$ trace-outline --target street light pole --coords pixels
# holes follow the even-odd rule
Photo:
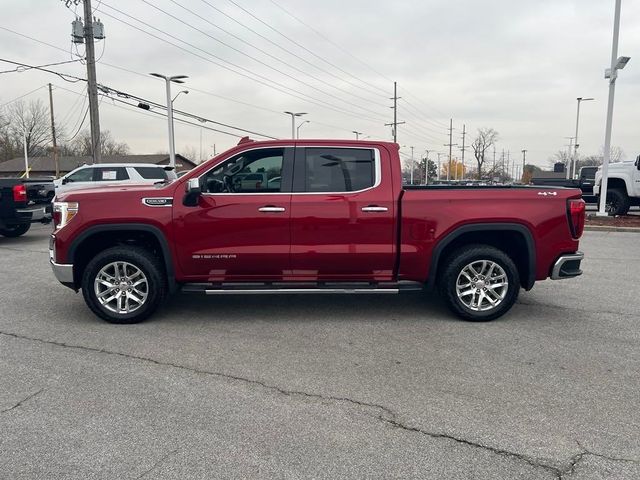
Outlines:
[[[176,160],[175,157],[175,143],[174,132],[173,111],[171,93],[171,82],[182,84],[184,79],[189,78],[185,75],[167,76],[156,73],[151,73],[152,76],[166,80],[165,81],[166,86],[167,108],[168,126],[170,158],[169,166],[175,169]]]
[[[29,166],[28,159],[27,142],[26,129],[24,129],[23,132],[23,142],[24,154],[25,170],[25,174],[26,178],[29,178]]]
[[[578,97],[577,100],[576,128],[575,133],[574,153],[573,156],[572,167],[571,178],[574,178],[576,174],[577,152],[579,147],[578,140],[579,114],[580,116],[580,105],[582,101],[591,101],[595,98],[588,98]]]
[[[364,133],[360,132],[354,130],[354,131],[351,132],[354,133],[357,141],[358,139],[359,141],[359,136],[363,134]]]
[[[299,117],[306,114],[306,112],[294,112],[287,111],[283,112],[291,116],[291,138],[294,139],[296,138],[296,134],[295,117]]]
[[[599,206],[596,216],[607,216],[606,207],[606,201],[608,182],[608,170],[610,159],[610,152],[612,123],[615,89],[615,84],[617,76],[617,70],[624,68],[630,57],[617,57],[619,33],[620,20],[621,0],[616,0],[615,9],[613,38],[610,70],[605,73],[605,78],[609,78],[609,90],[607,114],[605,133],[605,140],[600,193]]]
[[[305,120],[297,127],[296,132],[296,136],[298,139],[300,138],[299,131],[302,126],[306,123],[310,123],[310,121],[309,120]]]
[[[425,150],[426,155],[424,161],[425,159],[425,185],[428,185],[428,174],[429,160],[429,156],[430,150]]]
[[[414,181],[414,146],[411,146],[411,160],[410,179],[410,184],[413,185]]]

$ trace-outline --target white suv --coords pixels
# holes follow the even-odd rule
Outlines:
[[[128,183],[145,183],[152,184],[159,181],[172,180],[177,178],[175,171],[168,166],[148,164],[97,164],[93,165],[84,165],[72,171],[58,179],[54,180],[55,189],[56,193],[61,193],[73,189],[102,186],[115,184]]]
[[[638,156],[635,162],[627,162],[613,163],[609,164],[608,173],[606,209],[611,215],[626,215],[631,205],[640,205],[640,156]],[[596,173],[594,188],[594,195],[599,197],[600,193],[602,174],[601,166]]]

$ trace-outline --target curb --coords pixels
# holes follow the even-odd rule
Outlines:
[[[623,232],[640,233],[640,228],[636,227],[627,227],[605,226],[589,225],[585,225],[584,230],[587,231],[613,232]]]

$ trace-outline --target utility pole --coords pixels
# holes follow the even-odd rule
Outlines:
[[[466,125],[463,124],[462,141],[461,153],[462,165],[462,178],[464,181],[465,173],[465,163],[464,158],[466,146],[465,148]]]
[[[99,114],[98,105],[97,84],[95,62],[94,36],[93,25],[91,0],[83,0],[84,10],[84,34],[86,53],[87,81],[87,87],[89,103],[90,122],[93,164],[97,164],[101,162],[101,154]]]
[[[448,163],[447,176],[447,180],[450,180],[451,175],[450,174],[452,159],[452,147],[458,145],[452,143],[452,133],[453,129],[452,124],[452,119],[450,119],[449,136],[449,143],[443,145],[449,147],[449,156]]]
[[[394,143],[397,143],[397,127],[399,124],[403,124],[406,122],[397,122],[397,100],[401,98],[397,96],[397,82],[394,81],[394,94],[392,98],[393,102],[393,107],[391,107],[393,110],[393,123],[384,124],[387,126],[392,126],[393,138]]]
[[[54,117],[53,99],[52,92],[52,85],[50,82],[48,85],[49,90],[50,110],[51,126],[52,138],[53,150],[53,154],[55,169],[55,177],[58,178],[60,174],[59,165],[59,161],[57,145]]]
[[[526,162],[526,154],[527,150],[525,149],[523,149],[522,152],[523,156],[522,171],[522,177],[524,177],[525,168]]]

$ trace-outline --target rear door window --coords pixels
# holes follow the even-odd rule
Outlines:
[[[95,167],[94,170],[94,181],[99,182],[104,182],[117,181],[128,180],[129,176],[124,167]]]
[[[362,190],[375,186],[375,162],[373,149],[316,148],[305,148],[305,192],[349,192]]]

